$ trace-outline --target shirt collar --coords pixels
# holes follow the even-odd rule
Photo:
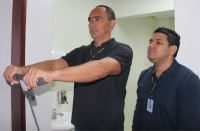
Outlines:
[[[115,40],[115,38],[111,38],[111,39],[101,44],[102,45],[96,48],[106,47],[110,46]],[[95,41],[93,40],[90,45],[93,47],[95,43]]]
[[[167,69],[166,74],[171,75],[175,75],[178,71],[176,67],[177,67],[178,63],[175,59],[174,60],[171,66]]]
[[[175,67],[179,64],[178,63],[174,58],[174,60],[172,64],[167,70],[165,74],[170,75],[175,75],[177,72],[177,68]],[[150,73],[151,76],[155,67],[155,66],[156,65],[152,66],[146,70]]]

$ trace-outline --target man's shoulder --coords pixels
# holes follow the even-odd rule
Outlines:
[[[115,41],[115,46],[127,47],[131,49],[131,47],[127,44],[121,42]]]
[[[150,66],[150,67],[146,69],[141,72],[141,75],[147,75],[152,74],[150,73],[154,71],[153,70],[154,66]]]
[[[176,74],[178,82],[179,81],[180,81],[184,82],[182,81],[186,82],[186,81],[190,82],[192,80],[199,81],[199,77],[190,69],[184,65],[178,63],[176,67]]]
[[[144,83],[142,84],[144,84],[146,80],[149,80],[147,79],[151,78],[153,72],[154,66],[152,66],[142,71],[140,75],[138,80],[138,84]]]
[[[91,45],[82,45],[74,49],[77,50],[75,49],[82,50],[86,50],[91,48]]]
[[[121,42],[115,41],[114,40],[114,44],[111,44],[113,45],[109,48],[114,51],[125,52],[132,56],[133,56],[133,51],[131,47],[127,44]]]
[[[91,47],[90,43],[89,45],[81,45],[80,48],[91,48]]]
[[[178,63],[178,66],[176,67],[177,69],[177,74],[182,76],[185,75],[196,75],[193,71],[184,65]]]

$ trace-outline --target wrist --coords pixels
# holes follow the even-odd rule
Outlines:
[[[58,74],[57,76],[58,72],[57,70],[53,71],[50,71],[50,76],[52,76],[52,81],[57,81],[58,79]]]
[[[25,71],[25,66],[21,67],[18,67],[21,73],[19,74],[23,74],[23,75],[27,73],[26,69]]]

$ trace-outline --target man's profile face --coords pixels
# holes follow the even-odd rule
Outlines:
[[[149,39],[150,44],[148,48],[148,59],[155,64],[156,63],[163,62],[167,61],[170,55],[169,56],[170,51],[169,44],[167,38],[167,36],[165,34],[161,33],[154,33],[150,40]]]
[[[93,9],[90,14],[88,18],[89,24],[89,28],[91,37],[95,40],[96,39],[103,39],[109,35],[110,35],[112,30],[111,23],[113,22],[109,21],[108,15],[107,15],[105,7],[98,7],[94,9]]]

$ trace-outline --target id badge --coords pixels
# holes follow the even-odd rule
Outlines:
[[[152,100],[148,98],[147,103],[147,111],[151,113],[153,113],[153,100]]]

